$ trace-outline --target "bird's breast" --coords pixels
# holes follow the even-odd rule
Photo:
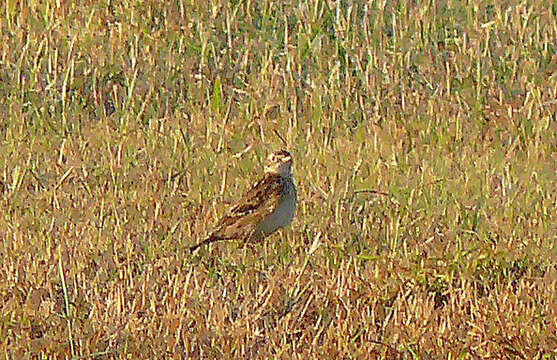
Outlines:
[[[292,220],[295,214],[297,205],[297,195],[294,183],[290,180],[285,186],[284,192],[280,202],[271,214],[260,222],[257,227],[257,231],[258,231],[266,235],[271,233],[289,224]]]

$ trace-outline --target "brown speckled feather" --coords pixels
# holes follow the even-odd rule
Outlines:
[[[240,239],[245,241],[256,242],[290,224],[295,214],[297,205],[297,191],[292,175],[292,156],[287,150],[280,150],[269,154],[262,179],[253,186],[241,199],[217,224],[214,231],[204,240],[189,249],[193,252],[200,246],[221,240]]]
[[[239,203],[231,208],[227,214],[219,221],[218,226],[207,239],[190,248],[192,252],[201,246],[218,240],[241,239],[247,240],[253,236],[257,223],[262,219],[270,214],[276,207],[280,200],[285,180],[280,175],[272,173],[268,173],[258,182],[244,195]]]

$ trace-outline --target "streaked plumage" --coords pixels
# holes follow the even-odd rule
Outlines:
[[[291,171],[292,165],[292,156],[287,150],[280,150],[269,155],[263,178],[254,185],[242,198],[238,203],[231,208],[228,212],[218,223],[215,230],[204,240],[189,249],[193,252],[200,246],[221,240],[240,239],[250,242],[256,242],[273,233],[291,222],[295,214],[297,202],[297,194]]]

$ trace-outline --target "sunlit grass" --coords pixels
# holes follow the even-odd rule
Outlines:
[[[2,4],[0,56],[0,296],[0,350],[5,358],[388,358],[552,358],[556,356],[557,240],[557,118],[556,6],[548,1],[470,3],[451,1],[422,4],[403,2],[198,2],[6,2]],[[292,227],[251,248],[233,242],[214,244],[192,255],[186,249],[205,235],[230,204],[258,178],[267,152],[286,146],[293,152],[300,204]]]

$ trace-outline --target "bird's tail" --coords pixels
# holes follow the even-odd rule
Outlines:
[[[223,238],[216,236],[212,235],[207,238],[199,243],[191,247],[190,248],[190,252],[192,253],[196,251],[199,247],[221,240],[225,240]]]

